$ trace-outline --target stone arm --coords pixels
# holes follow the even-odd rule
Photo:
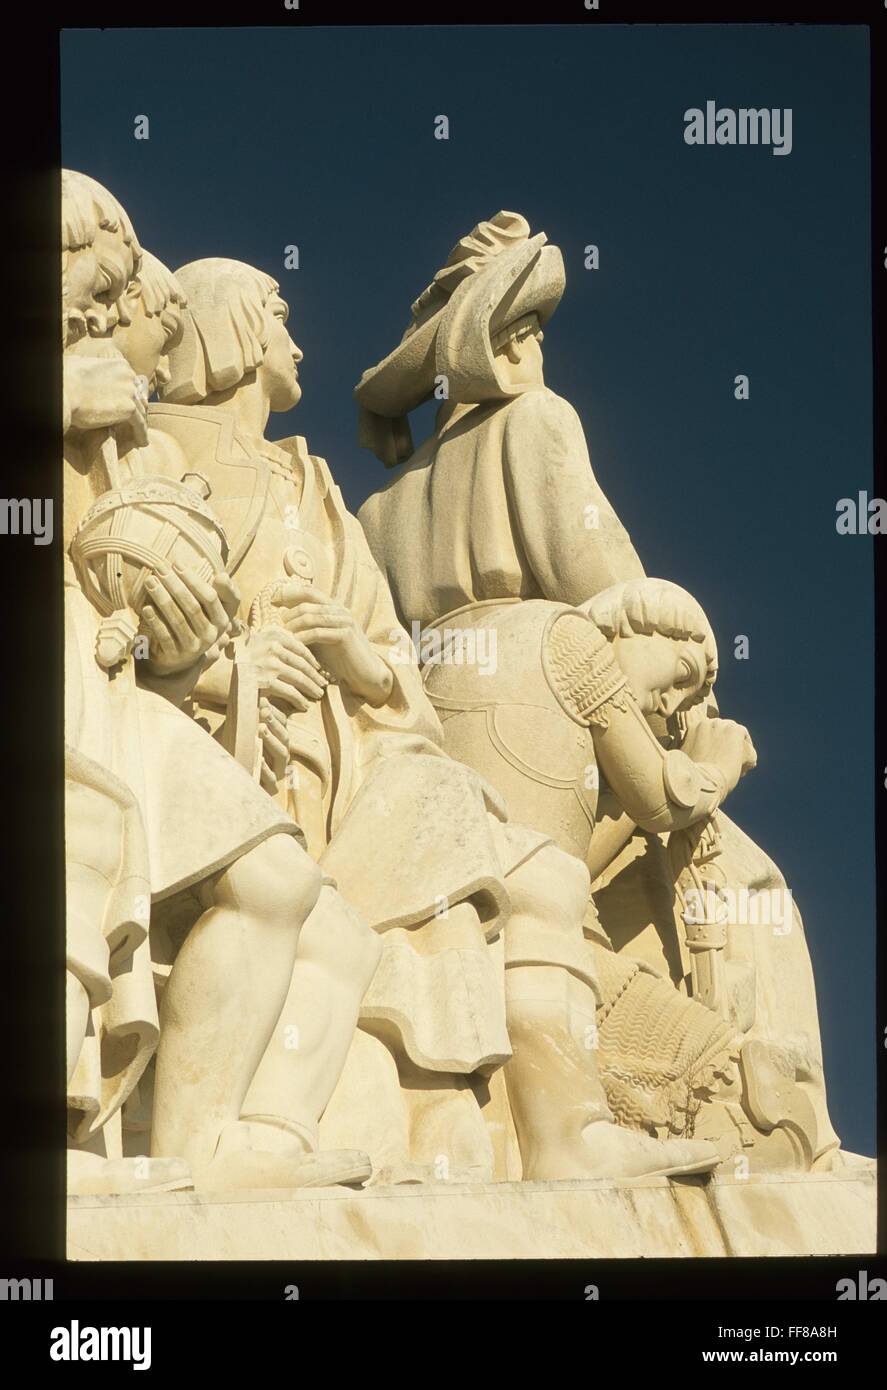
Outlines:
[[[590,621],[567,614],[553,625],[546,653],[548,673],[553,689],[571,716],[590,728],[597,764],[627,818],[646,831],[660,833],[681,829],[710,816],[756,759],[747,730],[729,720],[707,720],[694,731],[694,744],[702,753],[695,759],[680,749],[664,750],[651,730],[605,636]],[[614,830],[614,843],[622,831]]]
[[[613,584],[644,576],[644,570],[628,534],[594,476],[582,426],[576,411],[564,400],[548,390],[527,393],[510,409],[503,442],[503,464],[516,533],[543,598],[578,605]]]
[[[614,860],[631,838],[637,828],[636,824],[627,813],[617,808],[613,817],[601,816],[601,800],[599,796],[598,813],[586,856],[586,862],[593,886],[598,878]]]
[[[709,816],[719,807],[738,779],[714,763],[697,763],[681,750],[664,750],[655,738],[632,694],[626,690],[625,698],[606,707],[606,725],[592,725],[592,734],[599,767],[630,821],[647,831],[661,833],[681,829]]]
[[[147,382],[133,371],[115,345],[108,339],[85,338],[68,348],[63,355],[63,430],[66,435],[73,429],[81,433],[109,429],[119,430],[125,427],[131,434],[134,444],[141,446],[147,442],[146,410],[147,406]]]

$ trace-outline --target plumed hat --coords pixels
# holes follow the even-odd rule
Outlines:
[[[469,402],[505,397],[525,389],[509,385],[499,374],[491,339],[499,330],[532,313],[544,324],[556,308],[564,289],[564,267],[559,249],[548,245],[544,232],[530,238],[528,222],[518,214],[502,211],[461,239],[442,268],[412,306],[412,319],[399,345],[376,366],[365,371],[354,393],[360,408],[359,442],[392,468],[410,456],[413,445],[406,416],[432,393],[436,376],[446,376],[449,400]]]

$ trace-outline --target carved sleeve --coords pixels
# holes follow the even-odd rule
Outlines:
[[[664,750],[653,735],[614,655],[612,647],[594,623],[577,614],[565,614],[551,628],[546,655],[549,677],[555,693],[572,716],[591,728],[595,751],[603,775],[627,814],[640,828],[657,833],[683,828],[713,813],[727,795],[727,780],[716,766],[696,763],[680,750]]]
[[[511,499],[517,535],[543,598],[578,605],[614,583],[644,576],[643,568],[625,529],[594,476],[581,423],[571,405],[548,390],[526,393],[510,408],[503,449],[506,488]]]

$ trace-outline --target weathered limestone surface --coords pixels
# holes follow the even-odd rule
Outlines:
[[[713,1180],[646,1178],[627,1184],[599,1180],[465,1185],[376,1187],[360,1194],[340,1188],[305,1189],[289,1194],[272,1191],[209,1196],[187,1192],[135,1196],[75,1197],[68,1202],[68,1257],[73,1260],[245,1260],[570,1258],[574,1259],[867,1254],[876,1250],[874,1170],[849,1168],[845,1173],[768,1175],[746,1180],[717,1176]]]

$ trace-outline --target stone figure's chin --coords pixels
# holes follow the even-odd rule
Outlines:
[[[280,388],[275,394],[271,401],[272,411],[281,412],[291,409],[300,402],[302,395],[302,390],[298,381],[293,381]]]

